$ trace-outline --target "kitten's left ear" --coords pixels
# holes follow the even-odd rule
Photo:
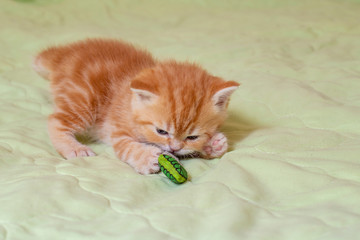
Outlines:
[[[240,84],[234,81],[228,81],[224,82],[223,80],[222,84],[218,85],[215,90],[215,92],[212,98],[214,104],[217,109],[221,111],[222,110],[224,110],[227,106],[231,95],[240,85]]]

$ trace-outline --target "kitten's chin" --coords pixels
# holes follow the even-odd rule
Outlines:
[[[175,153],[176,156],[180,159],[194,158],[198,158],[201,157],[201,153],[200,153],[196,151],[186,150],[180,150],[180,151]]]
[[[182,149],[174,153],[169,148],[165,146],[161,146],[157,145],[159,147],[163,150],[163,151],[168,152],[174,155],[180,159],[195,158],[199,158],[201,157],[201,153],[197,151],[191,150]]]
[[[195,151],[182,149],[180,150],[175,152],[175,155],[178,156],[188,155],[193,153]]]

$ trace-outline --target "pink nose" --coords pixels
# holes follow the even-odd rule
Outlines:
[[[170,150],[173,152],[175,152],[181,150],[183,147],[183,143],[175,141],[174,141],[170,143],[169,146]]]
[[[180,147],[176,147],[176,148],[170,146],[170,148],[171,152],[175,152],[180,150],[181,148]]]

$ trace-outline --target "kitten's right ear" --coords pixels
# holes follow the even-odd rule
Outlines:
[[[144,103],[149,103],[156,99],[158,97],[156,93],[157,92],[155,86],[149,84],[149,80],[151,80],[146,78],[146,74],[141,74],[143,75],[139,76],[131,81],[130,88],[133,93],[138,101]]]
[[[138,100],[144,102],[149,102],[153,100],[157,97],[157,95],[147,90],[139,88],[134,88],[136,87],[131,86],[131,90],[135,95]]]

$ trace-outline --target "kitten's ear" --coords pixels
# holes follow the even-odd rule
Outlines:
[[[227,105],[228,105],[229,99],[231,95],[240,85],[240,84],[234,81],[226,81],[219,85],[215,88],[215,92],[213,95],[212,100],[216,108],[221,111],[225,109],[226,109]]]
[[[152,102],[154,100],[158,97],[156,93],[157,91],[156,87],[151,84],[149,84],[150,80],[146,78],[146,73],[132,80],[130,86],[131,91],[135,94],[136,98],[139,102],[148,103]]]
[[[147,90],[135,88],[131,87],[131,91],[136,95],[137,100],[144,102],[150,102],[156,98],[157,96],[157,95]]]

